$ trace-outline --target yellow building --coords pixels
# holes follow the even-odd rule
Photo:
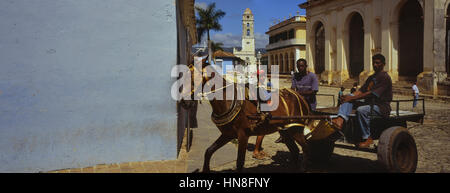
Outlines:
[[[421,93],[450,95],[450,40],[449,20],[450,0],[333,0],[310,0],[298,6],[306,10],[307,20],[306,58],[310,68],[314,69],[319,78],[329,84],[339,84],[349,81],[355,81],[364,82],[373,71],[371,58],[373,54],[382,53],[386,58],[386,65],[384,69],[389,73],[394,83],[401,81],[417,81]]]
[[[270,69],[272,65],[278,65],[280,74],[290,74],[292,70],[296,72],[295,63],[299,58],[305,58],[306,54],[306,17],[297,15],[285,20],[278,23],[270,27],[268,31],[265,33],[269,35],[269,43],[266,47],[268,59],[268,69]]]

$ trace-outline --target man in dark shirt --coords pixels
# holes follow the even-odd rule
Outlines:
[[[292,80],[291,89],[295,90],[298,94],[302,95],[309,105],[311,110],[315,112],[317,104],[316,95],[317,91],[318,93],[319,87],[318,80],[316,74],[307,70],[308,65],[306,60],[302,58],[301,58],[297,60],[296,65],[298,72],[293,74]],[[283,142],[282,132],[280,132],[280,137],[274,142],[276,143],[285,142],[284,140]],[[291,142],[294,143],[295,146],[295,142]]]
[[[308,71],[307,68],[307,62],[305,59],[301,58],[297,61],[297,65],[298,73],[294,73],[294,77],[293,75],[292,80],[291,89],[292,89],[296,91],[301,95],[303,96],[310,106],[310,109],[314,111],[316,110],[317,103],[316,98],[316,93],[318,92],[319,86],[317,76],[313,73]]]
[[[383,71],[385,64],[385,58],[382,54],[377,54],[372,57],[374,73],[373,75],[369,76],[365,83],[359,90],[352,94],[341,97],[343,104],[341,104],[338,115],[338,118],[332,120],[333,124],[339,128],[342,128],[344,121],[348,121],[348,117],[352,110],[353,106],[352,102],[358,100],[363,99],[367,102],[373,101],[373,105],[367,105],[359,106],[356,110],[356,114],[362,133],[363,142],[359,143],[358,146],[362,148],[368,147],[374,142],[370,136],[370,115],[377,115],[386,118],[389,116],[391,110],[390,103],[393,97],[392,90],[392,81],[387,72]]]

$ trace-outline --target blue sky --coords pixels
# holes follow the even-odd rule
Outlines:
[[[210,3],[216,2],[216,9],[220,9],[226,13],[225,17],[220,20],[222,27],[222,31],[216,32],[211,30],[211,40],[224,43],[224,47],[236,47],[240,46],[241,42],[242,26],[241,22],[243,13],[246,8],[250,8],[254,15],[255,23],[255,43],[257,48],[264,48],[268,43],[268,37],[265,33],[269,28],[271,24],[275,20],[286,18],[288,18],[290,13],[293,16],[297,14],[297,10],[301,15],[305,15],[305,10],[297,6],[307,0],[196,0],[196,6],[205,7]]]

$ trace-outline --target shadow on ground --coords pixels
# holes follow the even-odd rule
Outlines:
[[[309,165],[307,173],[375,173],[386,172],[382,166],[376,161],[368,159],[356,157],[344,156],[336,154],[333,154],[329,162],[325,163],[314,163]],[[260,164],[256,166],[252,166],[247,168],[244,168],[243,172],[246,173],[303,173],[300,166],[303,159],[303,157],[301,153],[297,162],[290,162],[291,157],[289,152],[283,151],[277,151],[276,154],[270,157],[272,161],[270,164]],[[235,172],[235,168],[221,171],[211,171],[217,173],[231,173]]]

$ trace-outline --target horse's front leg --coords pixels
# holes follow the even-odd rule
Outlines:
[[[210,160],[214,152],[225,145],[226,144],[234,138],[232,137],[227,136],[223,134],[206,150],[204,157],[204,163],[202,172],[210,172]]]
[[[238,134],[238,144],[239,142],[238,149],[237,161],[236,164],[237,168],[237,172],[242,172],[245,161],[245,157],[247,149],[248,141],[249,137],[242,129]]]

